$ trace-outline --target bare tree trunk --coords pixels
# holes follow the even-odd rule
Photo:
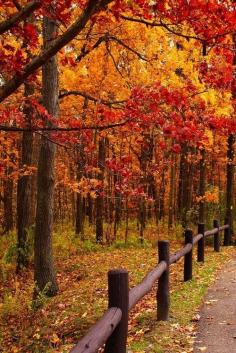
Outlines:
[[[76,204],[76,234],[81,235],[81,239],[83,240],[84,236],[84,216],[85,218],[84,211],[84,201],[83,196],[79,193],[77,193]],[[84,175],[84,173],[86,160],[85,159],[84,144],[83,140],[82,140],[78,147],[79,151],[78,153],[77,168],[77,180],[79,183]]]
[[[233,134],[230,134],[228,138],[227,160],[227,171],[226,192],[226,218],[227,218],[230,225],[231,233],[232,236],[233,234],[233,217],[234,197],[234,146],[235,138]]]
[[[173,154],[171,159],[170,174],[170,190],[168,204],[168,228],[171,228],[173,224],[173,220],[174,204],[174,189],[175,183],[174,185],[175,169],[174,161],[174,157]]]
[[[103,238],[103,217],[104,199],[102,194],[101,196],[99,192],[96,199],[96,241],[98,242],[102,242]],[[98,174],[98,178],[102,183],[104,180],[105,159],[105,138],[100,138],[99,142],[98,157],[98,166],[100,170],[100,173]]]
[[[114,204],[115,202],[114,209],[115,207],[114,222],[114,232],[113,237],[115,241],[117,237],[117,230],[119,225],[121,221],[122,210],[121,209],[122,205],[122,201],[120,191],[119,192],[116,188],[116,184],[120,186],[121,179],[120,181],[120,176],[116,174],[114,174],[114,185],[115,193],[114,191],[115,200]]]
[[[17,261],[16,272],[19,273],[21,269],[28,266],[29,259],[28,258],[27,238],[27,234],[28,228],[32,225],[31,198],[32,179],[30,175],[24,175],[18,180],[17,187],[17,251]],[[33,146],[33,132],[28,132],[24,131],[22,137],[21,156],[20,165],[21,169],[24,166],[31,166],[32,162]],[[25,115],[26,123],[30,125],[31,120],[32,110],[31,106],[26,104],[24,110]],[[25,84],[25,95],[26,97],[33,94],[34,90],[32,86]]]
[[[187,221],[187,212],[190,210],[192,201],[192,191],[193,171],[193,167],[192,163],[188,161],[188,155],[189,149],[187,145],[183,143],[182,147],[180,159],[180,167],[179,165],[180,171],[179,178],[178,201],[178,218],[184,227],[186,227]]]
[[[36,218],[35,241],[35,271],[34,276],[36,284],[36,292],[44,290],[45,294],[51,296],[56,294],[58,290],[55,274],[53,258],[52,245],[53,210],[54,204],[54,187],[55,183],[54,176],[55,145],[45,137],[43,137],[40,151],[38,167],[38,182],[37,205]],[[52,57],[43,67],[42,74],[42,81],[43,103],[48,112],[54,117],[58,115],[58,76],[57,61],[56,57]],[[50,45],[50,44],[56,36],[57,30],[57,23],[52,19],[45,17],[43,21],[43,26],[44,46],[46,47]]]
[[[200,197],[204,197],[205,193],[205,184],[206,168],[205,153],[205,149],[202,149],[201,152],[201,157],[199,165],[199,195]],[[205,202],[203,198],[201,201],[200,199],[199,210],[199,221],[200,223],[204,223],[205,217]]]
[[[159,211],[158,216],[159,220],[162,220],[165,216],[165,170],[163,170],[161,180],[161,185],[159,189]]]
[[[13,230],[14,223],[13,220],[13,180],[9,178],[5,178],[7,179],[3,181],[3,194],[4,214],[4,229],[3,233],[7,233],[12,230]]]

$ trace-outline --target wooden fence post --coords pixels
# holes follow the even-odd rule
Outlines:
[[[159,262],[164,261],[167,263],[167,268],[165,272],[163,273],[159,279],[158,283],[157,296],[157,320],[160,321],[167,321],[169,318],[169,308],[170,304],[169,289],[169,242],[167,241],[158,241],[158,252]]]
[[[191,251],[184,256],[184,281],[187,281],[192,279],[192,248]],[[193,244],[193,232],[190,230],[186,230],[185,233],[185,244]]]
[[[105,353],[126,353],[126,348],[128,329],[128,317],[129,295],[128,272],[122,269],[115,270],[108,271],[108,282],[109,308],[114,307],[119,307],[122,311],[122,316],[121,321],[107,341],[105,347]]]
[[[224,246],[229,246],[231,243],[230,228],[231,227],[227,228],[224,231],[224,243],[223,241]],[[229,219],[227,218],[225,218],[225,222],[224,222],[226,226],[228,224],[229,226]]]
[[[219,252],[220,250],[220,234],[218,229],[218,232],[214,234],[214,251]],[[218,220],[214,220],[213,223],[213,227],[215,228],[219,228],[219,224]]]
[[[198,234],[203,234],[203,238],[202,238],[198,241],[197,254],[197,261],[200,262],[204,262],[204,254],[205,242],[204,233],[205,231],[205,227],[204,223],[199,223],[198,226]]]

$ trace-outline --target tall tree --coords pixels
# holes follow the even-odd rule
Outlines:
[[[35,273],[36,291],[45,291],[46,294],[52,296],[56,294],[58,290],[56,280],[53,260],[52,243],[53,218],[54,196],[54,187],[55,185],[54,174],[55,146],[46,135],[42,137],[38,166],[37,206],[36,215],[35,244]],[[43,66],[42,73],[42,85],[43,105],[54,118],[58,115],[58,69],[56,56],[54,56]],[[43,35],[45,51],[52,44],[56,37],[57,33],[57,23],[53,18],[44,17],[43,24]]]

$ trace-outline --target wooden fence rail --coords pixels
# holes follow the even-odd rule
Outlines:
[[[103,316],[87,333],[69,353],[97,353],[98,349],[105,344],[104,353],[126,353],[126,346],[128,331],[128,313],[151,289],[158,279],[158,284],[156,296],[157,302],[157,321],[166,321],[169,317],[170,298],[169,283],[169,266],[175,263],[184,256],[184,273],[183,277],[184,281],[192,280],[193,273],[193,246],[197,243],[197,262],[204,262],[205,248],[205,237],[214,236],[213,247],[216,252],[220,252],[220,232],[224,230],[224,246],[230,245],[231,239],[230,228],[226,218],[225,225],[220,227],[218,221],[214,220],[213,225],[213,229],[206,231],[203,223],[198,225],[198,234],[194,236],[191,230],[185,230],[185,246],[174,254],[169,254],[169,241],[158,241],[158,250],[159,262],[157,266],[145,276],[142,282],[129,290],[128,277],[128,271],[121,269],[112,270],[108,272],[108,294],[109,300],[108,309]]]

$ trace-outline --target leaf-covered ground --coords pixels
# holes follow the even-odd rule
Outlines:
[[[82,250],[77,251],[74,242],[63,242],[61,238],[55,242],[57,275],[60,291],[56,298],[48,299],[42,294],[38,304],[39,308],[32,308],[31,301],[33,286],[32,268],[19,277],[14,274],[14,265],[2,259],[0,293],[0,353],[35,353],[68,352],[73,345],[102,314],[107,306],[107,271],[112,268],[126,267],[129,271],[131,287],[140,282],[146,273],[157,264],[157,253],[155,247],[146,244],[142,247],[132,246],[123,247],[119,244],[115,247],[105,247],[101,249],[89,242],[86,243]],[[236,251],[232,248],[222,248],[221,253],[214,253],[211,246],[207,250],[205,265],[194,263],[194,280],[183,284],[183,265],[181,261],[171,267],[171,317],[168,323],[156,323],[155,288],[140,302],[130,314],[128,345],[128,352],[133,353],[137,352],[164,353],[191,352],[195,329],[195,325],[198,318],[197,311],[207,288],[213,282],[217,271]],[[171,244],[171,251],[181,247],[181,241],[173,240]]]

